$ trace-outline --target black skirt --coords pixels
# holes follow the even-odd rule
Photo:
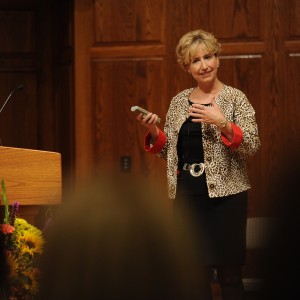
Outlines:
[[[195,230],[195,234],[198,240],[199,252],[205,265],[222,265],[226,264],[231,265],[241,265],[245,264],[246,248],[246,233],[247,211],[247,191],[225,197],[213,198],[209,198],[205,178],[205,173],[198,177],[194,177],[187,171],[181,170],[178,176],[176,200],[174,200],[175,216],[177,211],[183,209],[187,212]]]

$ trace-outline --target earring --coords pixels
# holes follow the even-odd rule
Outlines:
[[[191,73],[192,72],[188,71],[189,75],[191,75]]]

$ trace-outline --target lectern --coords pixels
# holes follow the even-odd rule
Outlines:
[[[62,154],[56,152],[42,151],[29,149],[6,147],[0,147],[0,182],[4,178],[6,189],[6,193],[9,204],[15,202],[19,202],[21,206],[26,205],[56,205],[61,203],[62,189],[61,155]]]

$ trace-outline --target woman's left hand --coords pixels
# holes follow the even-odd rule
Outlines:
[[[215,101],[214,97],[211,102],[211,106],[206,106],[201,104],[193,103],[189,110],[189,114],[192,118],[193,123],[194,122],[199,122],[209,124],[213,124],[217,126],[226,118],[220,108]]]

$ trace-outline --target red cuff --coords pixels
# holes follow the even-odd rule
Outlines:
[[[159,133],[157,138],[154,144],[153,145],[151,144],[152,140],[152,138],[149,132],[146,135],[144,139],[144,147],[145,151],[150,152],[148,153],[156,154],[160,152],[165,144],[166,144],[166,137],[163,131],[159,129]]]
[[[233,141],[231,142],[227,139],[223,133],[221,133],[221,138],[224,144],[233,149],[237,149],[241,143],[243,138],[243,134],[241,128],[236,125],[232,123],[231,124],[233,132]]]

